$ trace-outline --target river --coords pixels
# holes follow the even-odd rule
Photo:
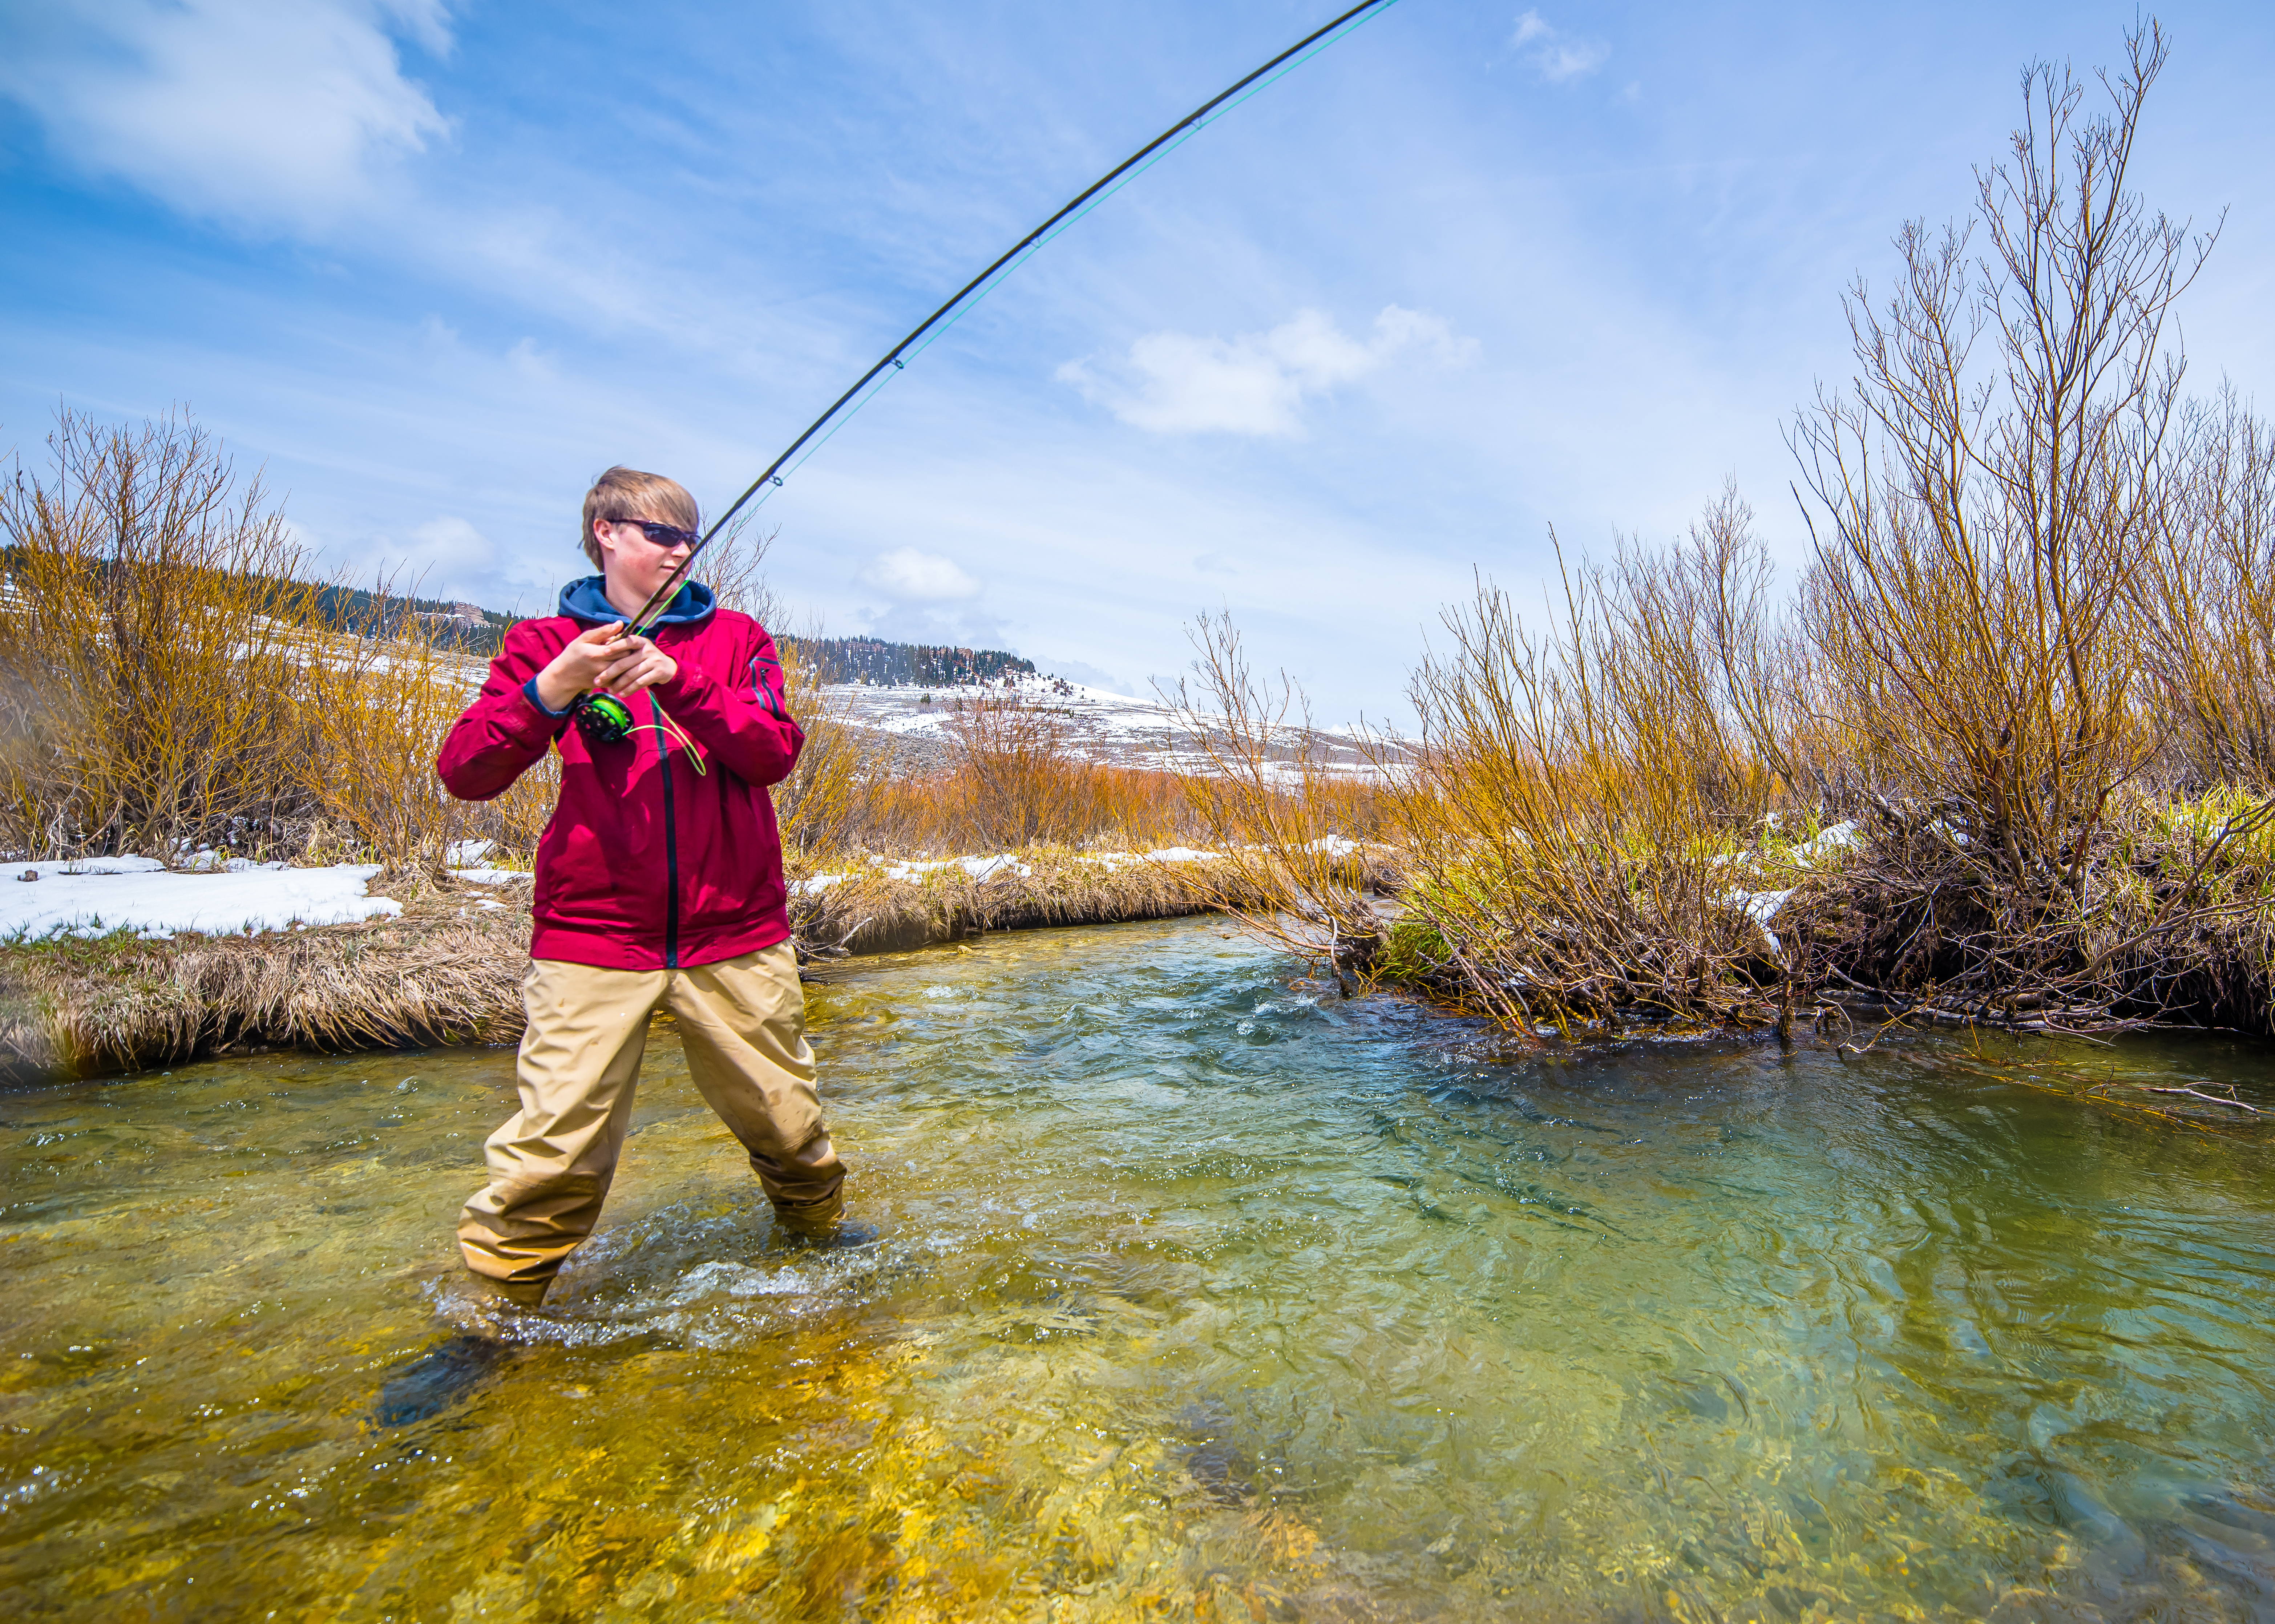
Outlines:
[[[498,1620],[2275,1618],[2275,1143],[2266,1132],[2075,1103],[1950,1039],[1852,1059],[1748,1044],[1504,1054],[1478,1027],[1390,997],[1343,1003],[1212,919],[1032,933],[836,967],[811,992],[827,1098],[873,1244],[821,1253],[790,1248],[661,1030],[608,1213],[542,1312],[492,1324],[460,1286],[449,1227],[513,1093],[508,1051],[265,1056],[0,1096],[0,1612],[11,1619]],[[2075,1064],[2223,1084],[2271,1104],[2264,1052],[2199,1039],[2075,1053]]]

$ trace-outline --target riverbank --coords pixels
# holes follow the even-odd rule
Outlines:
[[[1364,946],[1372,975],[1489,1016],[1514,1031],[1751,1031],[1817,1030],[1835,1045],[1863,1047],[1891,1026],[1954,1026],[2096,1039],[2157,1029],[2275,1038],[2275,800],[2218,789],[2195,796],[2136,793],[2110,797],[2097,823],[2063,843],[2063,866],[2017,880],[2011,842],[1965,828],[1953,808],[1885,803],[1829,826],[1771,812],[1742,831],[1697,827],[1685,839],[1527,837],[1522,827],[1404,846],[1403,916]]]
[[[212,1056],[288,1046],[324,1052],[514,1042],[523,1023],[520,988],[529,944],[531,887],[527,877],[488,871],[371,883],[369,896],[400,910],[355,922],[249,933],[58,934],[0,945],[0,1078],[18,1083],[137,1070]],[[943,859],[861,859],[792,874],[791,919],[802,961],[912,949],[994,931],[1184,917],[1251,899],[1210,854],[1179,850],[1138,854],[1034,849],[1016,855]]]

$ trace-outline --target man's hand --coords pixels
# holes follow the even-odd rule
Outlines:
[[[646,688],[670,682],[677,676],[677,662],[645,637],[623,638],[608,646],[618,656],[601,674],[596,685],[622,698]]]
[[[673,680],[677,672],[676,662],[645,638],[624,638],[623,622],[590,629],[569,643],[535,678],[536,691],[549,710],[565,711],[578,697],[597,687],[621,695]]]

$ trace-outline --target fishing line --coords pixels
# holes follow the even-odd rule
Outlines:
[[[1035,238],[994,279],[901,358],[913,361],[1047,246],[1198,133],[1387,11],[1398,0],[1387,0],[1384,5],[1317,46],[1208,116],[1190,120],[1171,140],[1054,227],[1046,224],[1047,234]],[[782,471],[783,480],[796,474],[840,431],[903,372],[897,367],[886,373],[790,467]],[[752,510],[763,506],[773,492],[771,487],[762,491]],[[1328,26],[1332,30],[1350,19],[1346,18]]]
[[[692,738],[656,704],[657,722],[637,724],[627,703],[614,694],[595,691],[582,696],[573,708],[578,730],[590,743],[612,744],[643,730],[657,731],[664,742],[662,748],[667,754],[670,744],[678,744],[699,776],[707,776],[707,760]]]
[[[628,623],[625,635],[644,635],[650,631],[699,555],[752,498],[783,483],[785,464],[798,459],[787,472],[795,472],[884,386],[1004,276],[1208,124],[1256,94],[1395,4],[1398,0],[1364,0],[1219,93],[1102,176],[991,263],[885,354],[782,452],[710,526]]]

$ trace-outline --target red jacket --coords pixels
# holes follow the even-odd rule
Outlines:
[[[677,676],[627,701],[642,729],[615,744],[591,744],[566,714],[549,714],[537,699],[533,680],[569,641],[593,625],[624,618],[607,604],[597,577],[575,582],[562,593],[560,615],[513,625],[477,699],[453,726],[436,764],[443,786],[463,800],[495,797],[554,745],[562,752],[560,799],[536,851],[533,956],[614,969],[645,970],[714,963],[775,945],[790,935],[778,833],[768,789],[792,771],[805,736],[783,706],[781,668],[770,636],[749,616],[715,608],[707,587],[686,586],[653,633],[656,645],[679,663]],[[708,775],[699,775],[683,748],[654,728],[656,703],[703,752]]]

